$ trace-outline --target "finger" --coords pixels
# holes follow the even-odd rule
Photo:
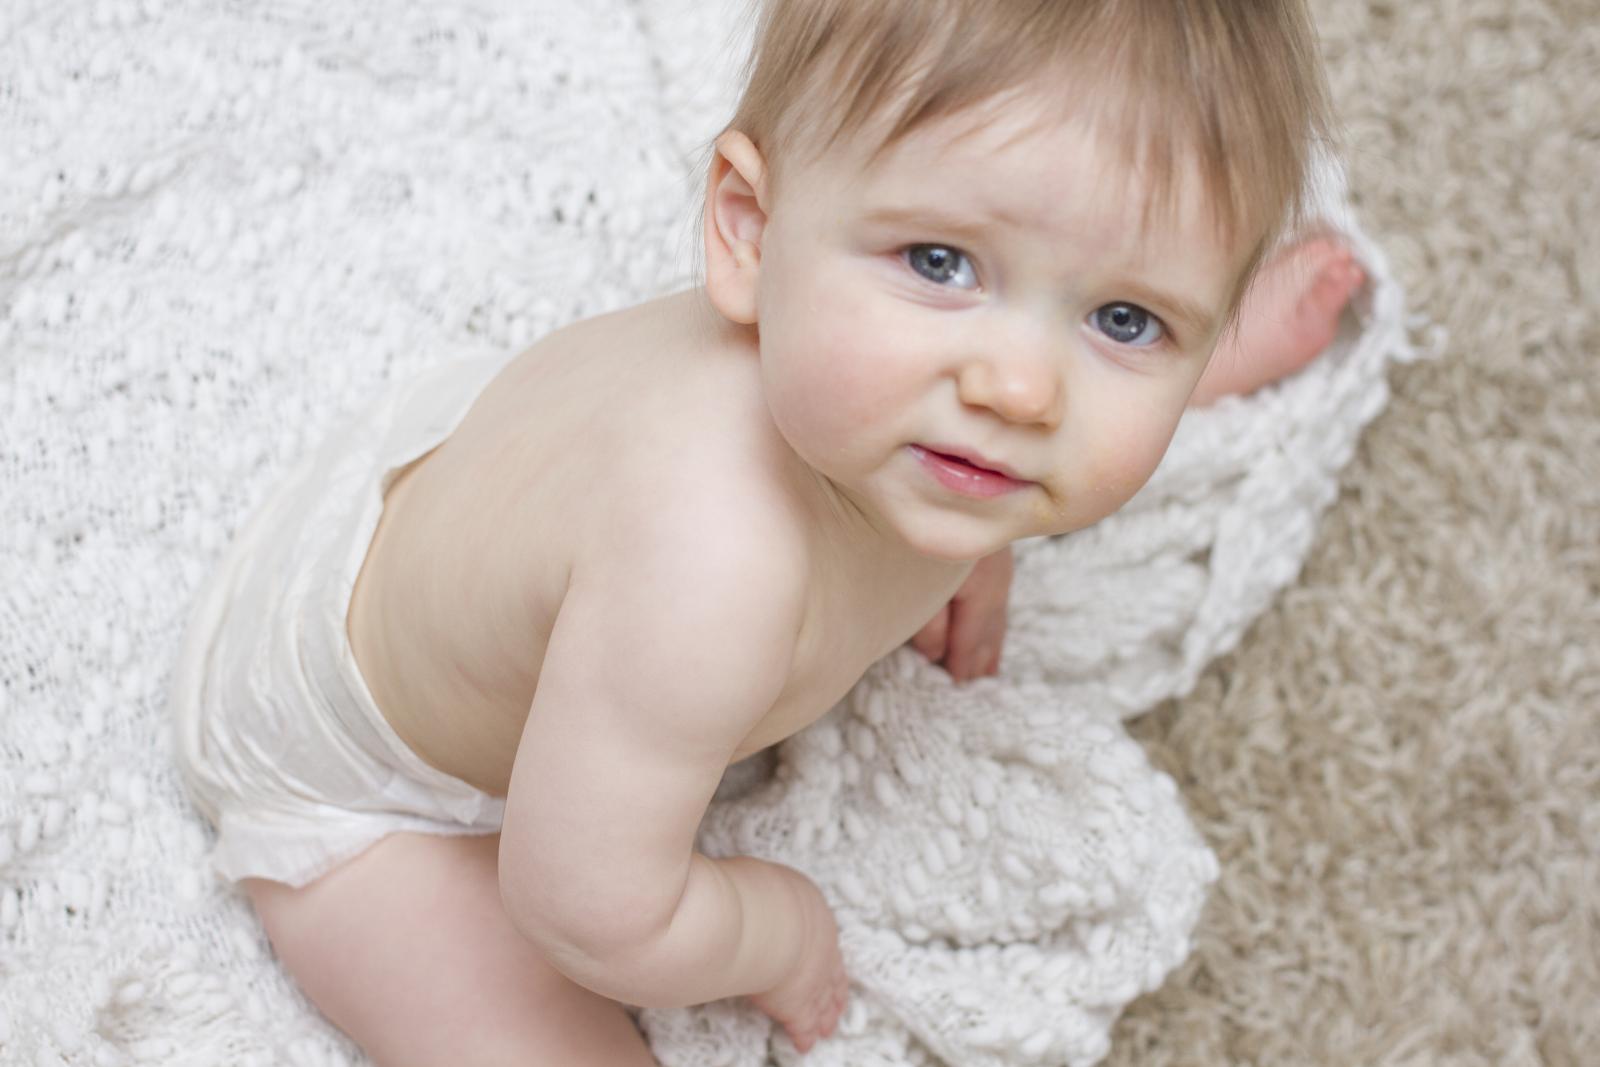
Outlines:
[[[1008,545],[1003,551],[987,557],[992,577],[1000,590],[1002,603],[1008,598],[1011,585],[1015,572],[1015,560],[1012,546]]]
[[[949,635],[947,640],[946,667],[958,681],[978,676],[997,651],[999,640],[992,621],[994,616],[974,604],[957,604],[952,609]]]
[[[946,655],[951,608],[947,603],[935,615],[912,639],[913,646],[931,661],[937,663]]]
[[[971,681],[990,674],[987,665],[991,658],[989,649],[985,645],[971,653],[968,659],[968,665],[962,676],[962,681]]]

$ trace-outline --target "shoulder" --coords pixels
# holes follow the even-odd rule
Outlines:
[[[809,572],[808,540],[778,491],[735,472],[710,470],[708,464],[698,464],[694,474],[679,474],[636,490],[614,506],[588,543],[580,546],[574,569],[587,573],[591,581],[644,582],[652,596],[672,595],[676,609],[707,620],[745,615],[797,620]]]
[[[687,582],[739,599],[741,592],[789,601],[805,590],[812,546],[804,511],[783,476],[775,429],[770,427],[757,381],[742,367],[711,372],[700,366],[666,388],[671,394],[637,412],[636,424],[617,428],[624,440],[608,449],[615,465],[599,490],[604,496],[594,513],[597,538],[583,549],[586,556],[602,555],[609,563],[626,556],[639,565],[661,567],[664,579],[680,586]]]
[[[726,684],[742,678],[741,703],[776,695],[786,681],[806,613],[810,566],[808,541],[780,489],[767,484],[744,463],[721,459],[687,440],[670,463],[651,462],[622,473],[599,521],[577,545],[567,596],[603,608],[636,663],[656,667],[685,684],[706,685],[711,674]]]
[[[607,596],[628,597],[624,584],[642,588],[659,609],[674,611],[683,630],[732,630],[765,640],[798,634],[811,571],[811,540],[802,511],[782,476],[778,439],[762,396],[758,371],[744,361],[667,344],[629,383],[606,422],[604,469],[594,471],[591,505],[584,508],[582,536],[574,546],[574,576],[610,586]]]

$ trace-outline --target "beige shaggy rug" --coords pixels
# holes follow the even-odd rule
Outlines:
[[[1156,992],[1136,1002],[1115,1027],[1109,1065],[1591,1065],[1600,1063],[1600,476],[1600,224],[1600,5],[1591,0],[1316,0],[1338,106],[1347,125],[1353,197],[1363,223],[1386,247],[1412,309],[1448,329],[1443,358],[1391,369],[1392,402],[1364,435],[1301,577],[1187,698],[1129,724],[1157,764],[1176,776],[1197,826],[1222,863],[1189,960]]]

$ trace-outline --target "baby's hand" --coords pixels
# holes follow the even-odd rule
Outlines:
[[[831,1036],[844,1009],[848,993],[848,980],[840,951],[837,925],[831,909],[815,884],[803,877],[799,879],[803,912],[803,939],[801,956],[794,969],[781,984],[769,991],[749,998],[755,1006],[783,1026],[796,1048],[804,1054],[821,1038]]]
[[[979,676],[997,674],[1006,625],[1006,610],[1013,571],[1012,549],[1008,547],[978,561],[966,580],[951,599],[912,639],[913,646],[935,663],[942,663],[955,681],[963,682]]]

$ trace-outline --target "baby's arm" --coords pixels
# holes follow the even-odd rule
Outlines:
[[[645,1007],[679,1006],[781,988],[802,969],[816,970],[819,932],[833,936],[825,951],[838,955],[831,915],[815,886],[793,869],[748,857],[713,860],[693,851],[697,826],[735,749],[775,700],[786,682],[802,616],[804,568],[795,536],[779,531],[718,536],[681,519],[652,520],[653,529],[619,528],[576,562],[546,653],[509,787],[500,850],[501,897],[513,922],[572,980],[614,1000]]]

